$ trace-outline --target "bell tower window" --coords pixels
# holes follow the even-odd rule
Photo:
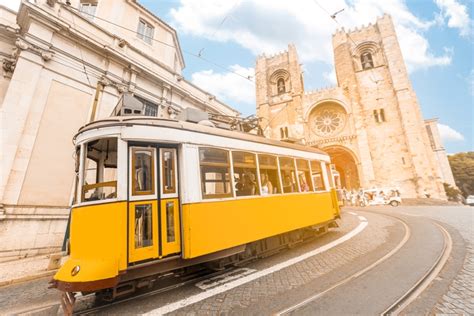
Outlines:
[[[360,58],[361,60],[362,69],[364,70],[373,68],[374,66],[373,57],[372,59],[372,54],[368,52],[366,52],[362,54]]]
[[[278,94],[281,94],[286,92],[285,81],[283,78],[279,78],[277,82],[277,88]]]

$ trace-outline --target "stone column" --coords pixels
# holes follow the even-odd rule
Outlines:
[[[28,130],[26,125],[29,112],[34,102],[35,92],[40,81],[40,77],[45,60],[40,56],[27,51],[21,51],[18,58],[12,78],[4,99],[0,114],[1,153],[0,196],[3,202],[7,182],[15,180],[19,173],[12,169],[16,155],[21,157],[22,153],[19,149],[19,145],[24,132]],[[28,49],[27,43],[17,41],[17,46],[21,49]],[[34,143],[34,133],[29,136],[29,142]],[[26,165],[22,167],[26,168]]]

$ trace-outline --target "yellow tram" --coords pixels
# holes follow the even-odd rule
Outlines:
[[[138,287],[152,276],[204,263],[224,266],[266,251],[295,243],[335,225],[335,221],[339,216],[339,209],[328,155],[320,150],[299,145],[266,139],[260,136],[182,121],[143,117],[129,117],[123,116],[97,121],[82,127],[75,137],[77,155],[76,168],[76,190],[71,212],[70,225],[69,258],[56,274],[52,282],[53,287],[68,293],[109,291],[111,299]]]

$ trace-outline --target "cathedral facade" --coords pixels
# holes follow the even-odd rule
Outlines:
[[[288,46],[288,51],[272,56],[259,56],[256,63],[256,81],[257,115],[262,118],[261,125],[267,137],[302,143],[320,148],[329,153],[339,176],[339,186],[347,189],[393,187],[399,188],[403,197],[418,198],[423,197],[446,198],[443,182],[454,186],[454,181],[447,157],[439,136],[436,119],[424,120],[415,93],[411,84],[391,17],[385,14],[372,25],[351,31],[338,30],[333,36],[334,61],[337,80],[337,87],[305,92],[302,72],[294,44]]]

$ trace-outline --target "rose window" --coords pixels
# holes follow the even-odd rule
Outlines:
[[[327,136],[334,135],[340,132],[344,128],[345,122],[345,112],[341,107],[337,106],[323,106],[316,109],[312,119],[312,128],[315,133],[322,136]]]

